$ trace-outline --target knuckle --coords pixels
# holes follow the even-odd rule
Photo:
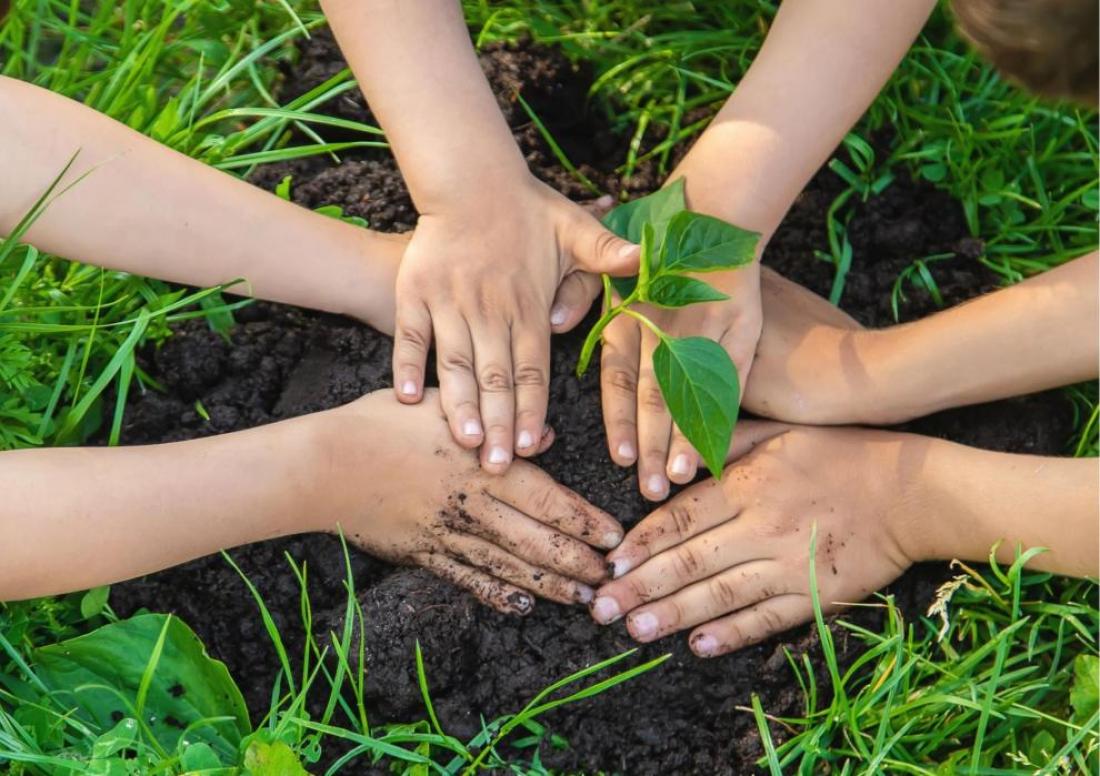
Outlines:
[[[609,371],[606,382],[607,386],[614,391],[627,396],[633,396],[637,393],[638,383],[636,374],[628,370],[615,368]]]
[[[640,389],[638,392],[639,403],[645,410],[656,413],[662,413],[666,412],[666,406],[664,398],[658,386],[654,385],[650,385]]]
[[[605,229],[597,230],[592,245],[593,255],[597,257],[601,257],[612,250],[618,241],[617,237]]]
[[[419,353],[427,352],[430,345],[430,335],[422,329],[408,326],[402,326],[398,330],[395,336],[398,349],[413,350]]]
[[[512,390],[512,377],[510,372],[499,365],[491,364],[480,369],[478,373],[478,383],[482,392],[506,392]]]
[[[699,555],[694,549],[689,546],[682,546],[675,549],[672,554],[672,561],[674,573],[677,578],[684,580],[693,580],[699,572],[702,564]]]
[[[724,613],[732,610],[737,607],[738,595],[736,588],[729,580],[719,576],[711,580],[708,584],[708,595],[715,601]]]
[[[548,384],[547,371],[543,367],[533,364],[520,364],[516,368],[513,380],[517,386],[542,388]]]
[[[472,361],[469,354],[459,351],[448,350],[439,354],[439,365],[442,370],[453,373],[468,373],[472,372]]]
[[[549,486],[535,488],[530,496],[530,506],[535,512],[537,516],[548,516],[552,511],[556,501],[556,495],[553,488]]]
[[[665,610],[660,619],[665,626],[665,630],[672,631],[679,630],[686,617],[684,610],[680,603],[673,599],[669,599],[666,603]]]
[[[785,625],[783,617],[773,609],[767,608],[762,608],[758,613],[762,629],[760,635],[760,640],[785,629]]]
[[[667,508],[668,519],[670,522],[676,535],[681,538],[686,538],[693,535],[695,531],[697,523],[694,513],[688,508],[681,504],[670,504]]]

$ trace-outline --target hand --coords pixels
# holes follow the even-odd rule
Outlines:
[[[721,481],[709,480],[689,488],[645,518],[609,556],[616,579],[600,589],[591,609],[596,621],[607,624],[626,614],[627,629],[644,643],[690,627],[689,645],[700,658],[720,655],[763,640],[812,618],[809,576],[811,530],[816,522],[816,577],[822,608],[827,611],[861,600],[899,576],[924,553],[919,533],[926,530],[922,469],[928,449],[939,441],[913,435],[851,429],[820,429],[746,420],[738,428],[731,457],[743,456],[727,467]]]
[[[627,316],[620,316],[605,329],[600,367],[604,418],[611,458],[621,466],[630,466],[637,460],[639,485],[642,495],[653,501],[665,499],[669,491],[669,481],[684,484],[696,477],[699,455],[673,423],[660,391],[652,364],[652,354],[658,343],[654,334]],[[742,387],[748,378],[761,328],[759,264],[755,262],[738,270],[705,276],[708,282],[731,297],[729,301],[701,304],[678,310],[660,310],[640,305],[639,310],[671,336],[703,336],[715,340],[727,350],[736,365]]]
[[[886,390],[887,380],[883,377],[893,346],[894,330],[873,331],[865,329],[855,320],[823,298],[767,268],[761,268],[761,289],[763,329],[758,345],[752,373],[743,400],[743,406],[757,415],[794,423],[819,424],[900,422],[896,406],[904,403],[905,386],[895,382]]]
[[[514,451],[523,457],[536,454],[547,407],[551,305],[560,283],[578,270],[628,276],[636,271],[638,247],[614,236],[582,208],[530,177],[486,203],[445,212],[423,214],[401,264],[397,282],[397,315],[394,357],[395,388],[400,401],[413,404],[421,399],[426,356],[434,333],[442,406],[456,441],[465,448],[481,447],[481,464],[488,472],[501,473],[509,467]]]
[[[347,537],[363,550],[391,562],[421,565],[471,592],[483,602],[505,613],[527,614],[533,607],[533,594],[564,603],[588,603],[592,597],[592,586],[606,578],[606,561],[590,544],[605,550],[618,545],[623,531],[617,522],[527,462],[519,463],[500,477],[481,472],[475,455],[452,442],[433,391],[428,392],[429,401],[413,407],[400,407],[387,392],[377,392],[347,406],[318,416],[329,418],[327,464],[319,490],[331,530],[342,529]],[[553,440],[548,428],[534,448],[541,453]]]

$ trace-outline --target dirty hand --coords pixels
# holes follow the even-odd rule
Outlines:
[[[397,312],[393,363],[396,395],[403,403],[416,403],[422,399],[426,358],[434,336],[442,406],[454,438],[464,448],[481,447],[481,466],[497,475],[507,470],[514,452],[526,457],[536,454],[547,410],[551,308],[558,286],[581,270],[627,276],[636,273],[639,248],[605,230],[591,214],[526,173],[512,188],[474,202],[456,203],[454,209],[423,213],[401,263],[396,286]]]
[[[611,458],[620,466],[629,466],[637,461],[640,492],[654,502],[668,497],[669,481],[684,484],[695,478],[699,459],[698,454],[673,422],[660,390],[652,364],[652,354],[658,343],[655,334],[632,318],[620,315],[604,331],[600,365],[603,412]],[[639,304],[638,310],[672,337],[703,336],[716,341],[726,349],[737,368],[742,388],[748,379],[761,326],[759,262],[732,271],[708,274],[704,280],[731,297],[728,301],[707,303],[676,310],[658,309]]]
[[[700,657],[716,656],[753,644],[812,618],[809,573],[811,531],[816,522],[816,578],[822,606],[827,612],[863,599],[899,576],[916,560],[922,503],[921,472],[930,440],[920,436],[866,430],[795,427],[769,422],[744,421],[738,428],[729,465],[721,481],[708,480],[687,489],[639,523],[609,556],[615,579],[598,590],[591,609],[594,618],[605,625],[626,615],[626,626],[636,640],[648,642],[690,627],[689,647]]]
[[[429,401],[409,408],[398,405],[388,391],[379,391],[326,415],[332,419],[328,440],[327,467],[319,509],[334,517],[327,522],[330,530],[338,529],[363,550],[391,562],[421,565],[475,594],[481,601],[505,613],[527,614],[533,607],[533,594],[563,603],[589,603],[593,587],[606,578],[606,562],[601,552],[617,545],[623,536],[620,524],[527,462],[519,462],[503,476],[491,476],[480,469],[476,455],[453,443],[433,390],[425,393]],[[540,428],[534,451],[542,452],[552,441],[552,431]],[[363,439],[379,439],[379,446],[364,445]]]

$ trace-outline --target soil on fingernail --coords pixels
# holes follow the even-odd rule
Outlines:
[[[523,618],[499,614],[423,570],[397,568],[352,550],[351,569],[365,613],[366,705],[374,725],[423,719],[424,710],[414,668],[414,644],[420,640],[438,717],[448,733],[466,741],[481,732],[481,720],[516,711],[545,686],[583,667],[637,646],[622,627],[600,627],[582,607],[539,603]],[[238,323],[227,341],[201,320],[177,324],[172,337],[139,353],[139,365],[164,385],[166,391],[131,391],[121,439],[128,444],[176,441],[233,431],[330,408],[391,385],[392,340],[346,318],[260,302],[235,312]],[[804,626],[738,652],[704,660],[693,656],[685,633],[639,647],[638,662],[670,651],[674,657],[656,671],[548,715],[541,721],[571,744],[567,749],[545,746],[539,754],[547,769],[588,772],[735,774],[753,773],[763,750],[753,716],[737,711],[757,693],[766,712],[782,717],[802,714],[805,700],[783,652],[808,654],[817,676],[828,676],[814,627]],[[920,257],[952,251],[956,258],[936,263],[933,272],[948,305],[996,287],[997,278],[981,264],[959,204],[941,191],[901,176],[881,194],[856,204],[848,229],[854,255],[840,304],[864,324],[889,325],[891,291],[899,272]],[[536,175],[578,201],[592,196],[559,162],[513,97],[518,89],[578,168],[603,189],[617,196],[629,137],[615,134],[588,96],[591,74],[579,72],[557,51],[527,45],[516,49],[490,46],[480,57],[525,158]],[[214,657],[225,661],[243,691],[254,719],[263,719],[280,665],[245,585],[222,558],[215,556],[112,587],[111,605],[123,617],[142,607],[175,613],[195,629]],[[580,379],[573,371],[592,317],[553,343],[549,419],[558,439],[536,462],[559,481],[630,527],[654,506],[641,497],[634,469],[617,467],[606,454],[597,363]],[[292,199],[308,208],[334,203],[382,230],[407,231],[417,216],[393,160],[383,149],[346,153],[339,165],[323,156],[259,168],[250,180],[270,190],[290,174]],[[317,633],[339,630],[346,602],[344,560],[337,537],[311,534],[233,550],[234,558],[263,594],[291,655],[303,652],[298,583],[282,554],[306,565]],[[993,450],[1062,455],[1072,429],[1072,408],[1060,392],[1049,393],[942,413],[906,426],[915,431]],[[828,247],[825,213],[845,184],[827,168],[813,179],[770,242],[763,262],[826,296],[833,281],[833,265],[815,259],[812,251]],[[311,89],[345,67],[327,30],[315,30],[286,74],[282,102]],[[917,567],[889,588],[911,622],[920,616],[949,572],[942,564]],[[374,124],[357,91],[350,91],[316,110]],[[660,182],[655,164],[645,160],[625,186],[630,197],[653,190]],[[906,320],[936,311],[927,293],[911,288],[901,311]],[[859,644],[832,625],[842,669],[859,651]],[[878,628],[880,610],[863,607],[844,616],[868,628]],[[458,527],[466,525],[461,493],[439,513]],[[330,748],[312,770],[322,774],[341,753]],[[362,761],[354,773],[384,773]],[[383,456],[387,440],[365,440]],[[669,161],[675,165],[687,147],[681,146]],[[200,399],[210,419],[194,410]]]

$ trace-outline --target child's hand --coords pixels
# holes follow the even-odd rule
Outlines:
[[[427,392],[428,401],[408,408],[397,404],[388,392],[376,392],[348,406],[320,416],[331,418],[325,484],[320,489],[329,529],[341,528],[349,539],[366,551],[391,562],[421,565],[468,590],[483,602],[505,613],[526,614],[532,609],[533,594],[564,603],[589,603],[593,588],[606,578],[606,560],[589,545],[605,550],[618,545],[623,531],[617,522],[527,462],[519,462],[501,477],[483,473],[474,454],[453,443],[433,391]],[[532,452],[540,452],[552,442],[551,432],[541,430]]]
[[[639,523],[609,556],[617,578],[599,590],[591,610],[596,621],[607,624],[625,615],[627,628],[642,643],[688,628],[694,628],[688,642],[697,656],[712,657],[753,644],[810,619],[809,553],[812,524],[817,523],[816,577],[822,605],[827,612],[862,599],[893,580],[924,553],[917,531],[931,530],[922,517],[926,507],[922,467],[933,440],[913,435],[850,429],[819,429],[745,420],[737,429],[732,456],[744,455],[726,468],[722,481],[709,480],[687,489]]]
[[[651,500],[662,500],[668,496],[669,482],[686,483],[696,477],[698,454],[672,421],[659,388],[652,365],[652,355],[657,343],[655,334],[632,319],[621,315],[605,329],[600,363],[603,411],[611,458],[621,466],[630,466],[637,460],[639,485],[642,495]],[[639,306],[640,310],[670,336],[702,336],[715,340],[725,348],[736,365],[742,387],[748,379],[761,329],[759,263],[754,263],[734,271],[709,274],[705,280],[731,297],[729,301],[695,305],[685,309],[663,310]]]
[[[636,273],[638,248],[606,231],[592,215],[528,175],[513,189],[495,192],[475,202],[458,202],[452,210],[423,213],[402,261],[397,282],[397,314],[394,357],[395,390],[400,401],[413,404],[421,399],[427,353],[434,336],[442,406],[455,440],[466,449],[481,446],[481,463],[486,470],[498,474],[506,471],[515,452],[524,457],[536,454],[547,410],[551,306],[560,283],[580,271],[627,275]]]
[[[893,348],[888,344],[890,330],[878,331],[866,330],[855,320],[823,298],[767,268],[761,268],[761,292],[763,312],[763,329],[757,348],[753,370],[743,400],[743,406],[757,415],[793,423],[820,424],[900,422],[897,406],[904,403],[905,384],[892,383],[888,386],[884,374]]]

